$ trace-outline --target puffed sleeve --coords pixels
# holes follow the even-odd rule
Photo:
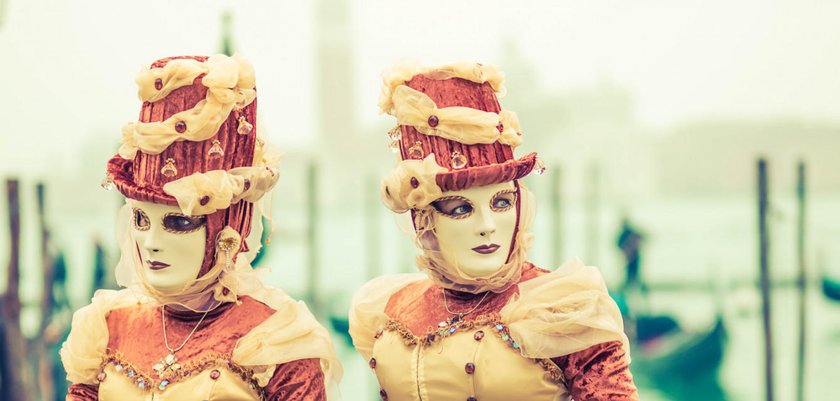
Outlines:
[[[573,399],[577,401],[638,401],[639,397],[629,367],[629,359],[620,341],[613,341],[595,345],[584,350],[560,357],[551,359],[561,368],[568,389]]]
[[[264,388],[268,401],[326,401],[326,395],[323,372],[322,372],[319,358],[310,358],[288,362],[277,366],[269,384]]]
[[[66,401],[98,401],[98,385],[78,384],[71,384],[68,389],[68,392],[66,396]]]

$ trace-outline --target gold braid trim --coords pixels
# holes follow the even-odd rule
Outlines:
[[[112,364],[115,370],[133,380],[139,389],[147,392],[154,390],[163,391],[170,385],[203,372],[214,366],[224,367],[241,378],[261,400],[267,399],[263,388],[259,387],[257,380],[253,377],[254,373],[252,369],[248,369],[232,362],[230,354],[210,353],[186,362],[175,373],[169,374],[164,377],[158,377],[157,372],[153,375],[147,373],[128,362],[120,351],[112,352],[108,350],[107,355],[103,360],[100,366],[103,374],[106,366]],[[152,378],[157,376],[159,380]]]
[[[511,349],[521,354],[519,344],[510,336],[507,326],[502,323],[497,313],[478,315],[475,319],[467,321],[460,321],[438,329],[429,326],[426,336],[415,336],[403,323],[391,318],[385,325],[383,330],[393,332],[402,338],[406,346],[412,346],[419,345],[423,347],[427,347],[459,331],[465,331],[480,327],[491,326],[501,340],[509,345]],[[568,387],[562,371],[551,359],[543,358],[527,358],[539,365],[546,372],[546,376],[553,382]],[[373,338],[378,339],[379,335]]]

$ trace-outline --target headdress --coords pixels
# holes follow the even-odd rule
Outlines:
[[[507,288],[518,277],[519,265],[530,240],[530,234],[526,234],[531,215],[522,216],[522,199],[528,192],[516,181],[532,172],[542,173],[546,167],[534,152],[518,159],[514,159],[513,150],[523,142],[517,114],[501,108],[497,98],[505,94],[504,75],[494,67],[473,63],[459,63],[439,67],[422,67],[414,65],[400,65],[383,74],[383,88],[379,104],[382,111],[396,118],[397,126],[389,132],[392,150],[400,156],[395,170],[383,179],[380,196],[388,207],[399,214],[411,210],[420,246],[426,255],[418,257],[418,265],[444,287],[474,292]],[[475,186],[486,186],[510,181],[516,182],[520,192],[517,231],[507,265],[492,277],[476,278],[467,277],[455,266],[441,266],[440,256],[423,241],[424,231],[430,229],[432,215],[429,211],[430,205],[445,191],[463,190]]]
[[[179,207],[187,215],[206,215],[207,230],[205,255],[197,283],[176,296],[186,296],[213,290],[217,299],[235,299],[230,276],[226,285],[214,285],[232,274],[238,254],[258,244],[247,244],[244,240],[259,223],[262,212],[259,202],[276,184],[278,177],[277,163],[278,159],[257,136],[255,75],[251,64],[237,56],[214,55],[209,57],[197,56],[174,57],[157,60],[137,75],[138,94],[143,103],[138,121],[125,124],[120,152],[109,160],[103,187],[115,187],[129,199]],[[136,250],[133,243],[126,238],[117,277],[122,285],[136,284]],[[162,294],[153,294],[160,298],[168,299]],[[146,286],[146,292],[155,292]]]

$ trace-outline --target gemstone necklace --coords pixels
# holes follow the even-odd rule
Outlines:
[[[481,299],[477,304],[467,311],[463,312],[454,312],[448,307],[446,295],[446,290],[443,290],[443,295],[444,305],[446,310],[449,314],[453,316],[446,320],[438,323],[438,327],[442,329],[446,328],[455,324],[461,321],[464,316],[469,314],[476,310],[480,306],[490,293],[488,290]]]
[[[183,348],[194,334],[212,308],[205,311],[200,320],[185,339],[181,345],[174,349],[170,347],[166,330],[165,315],[165,308],[162,304],[161,308],[161,312],[163,332],[165,345],[169,352],[170,353],[159,362],[153,366],[153,370],[155,370],[158,376],[162,378],[170,374],[174,373],[181,368],[175,353]]]

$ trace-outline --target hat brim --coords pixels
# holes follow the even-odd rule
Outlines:
[[[436,182],[442,191],[457,191],[466,189],[476,186],[486,186],[519,179],[529,174],[533,169],[536,163],[537,154],[532,152],[517,160],[511,160],[501,163],[482,166],[471,167],[444,172],[436,174]]]
[[[177,206],[178,202],[175,198],[163,192],[162,188],[144,187],[136,184],[134,178],[134,166],[133,160],[124,159],[118,154],[112,157],[107,163],[106,172],[113,182],[118,191],[127,198],[145,202]]]

